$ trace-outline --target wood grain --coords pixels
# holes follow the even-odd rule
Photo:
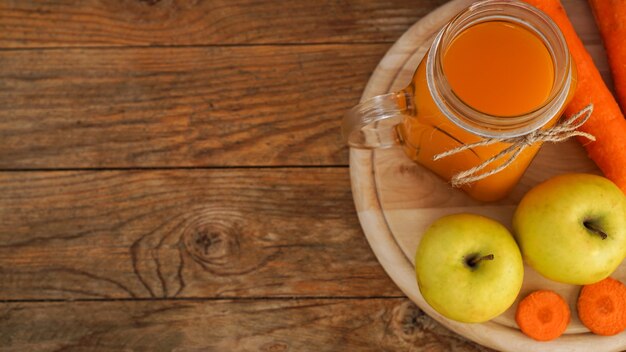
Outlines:
[[[488,351],[452,333],[433,321],[406,299],[370,299],[364,300],[314,299],[310,300],[179,301],[91,302],[75,302],[70,305],[56,302],[44,303],[0,303],[0,343],[5,351],[207,351],[258,351],[273,352],[298,351]]]
[[[10,351],[425,351],[486,351],[442,327],[407,300],[381,268],[364,239],[354,210],[347,167],[277,168],[286,165],[348,165],[347,153],[338,133],[342,113],[357,102],[366,81],[392,41],[444,0],[339,1],[183,0],[93,0],[78,1],[0,0],[0,164],[0,170],[94,168],[98,171],[0,171],[0,349]],[[171,168],[175,170],[109,170],[105,168]]]
[[[0,172],[0,300],[42,299],[183,297],[378,296],[397,296],[401,294],[382,270],[370,250],[360,230],[351,195],[348,171],[344,168],[280,168],[274,169],[183,170],[163,171]]]
[[[286,46],[183,48],[78,49],[0,51],[0,163],[0,168],[58,168],[304,165],[347,165],[347,150],[340,136],[340,120],[344,113],[356,103],[367,79],[386,50],[388,45],[316,45],[312,46]]]
[[[354,44],[329,45],[177,48],[41,49],[0,51],[0,149],[0,169],[175,167],[186,166],[347,165],[347,152],[339,133],[340,120],[344,113],[355,104],[370,74],[388,48],[386,44],[355,45]],[[595,59],[603,68],[605,60],[598,37],[583,29],[581,33]],[[45,2],[38,6],[60,6],[67,10],[72,6]],[[9,6],[14,9],[34,3],[25,1]],[[174,6],[172,2],[162,1],[154,6]],[[143,6],[147,4],[124,2],[125,6]],[[578,28],[588,28],[594,23],[587,21]],[[13,27],[3,35],[19,32]],[[602,70],[605,79],[610,79],[608,71]],[[47,16],[59,13],[41,10]],[[93,2],[84,2],[83,6],[95,6]],[[585,10],[578,6],[574,15]],[[0,11],[4,15],[12,11]]]
[[[54,1],[31,0],[27,1],[0,1],[0,47],[35,47],[189,45],[295,43],[314,43],[393,42],[413,23],[447,0],[423,0],[418,3],[409,0],[373,1],[362,0],[340,1],[329,0],[309,1],[288,0],[277,3],[260,0],[213,0],[209,1],[187,0],[122,0]]]

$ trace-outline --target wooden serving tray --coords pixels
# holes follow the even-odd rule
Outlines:
[[[570,172],[584,172],[600,174],[597,167],[588,159],[584,150],[574,139],[560,144],[545,144],[520,182],[507,199],[493,203],[484,203],[476,201],[446,183],[429,171],[409,160],[399,147],[375,151],[350,149],[350,167],[353,195],[362,228],[376,256],[389,275],[405,294],[429,315],[450,329],[481,344],[499,350],[522,351],[618,351],[626,349],[626,333],[610,337],[597,336],[589,332],[578,320],[575,303],[581,287],[557,283],[544,278],[529,267],[525,267],[524,283],[518,299],[539,288],[556,290],[568,301],[572,312],[572,320],[565,334],[552,342],[537,342],[527,337],[519,331],[514,319],[517,302],[504,314],[486,323],[478,324],[465,324],[446,319],[433,310],[425,301],[419,292],[414,271],[414,255],[422,234],[428,225],[443,215],[461,212],[481,214],[498,220],[510,228],[512,214],[521,197],[534,185],[555,175]],[[427,50],[435,33],[454,15],[474,1],[468,0],[454,0],[439,8],[415,24],[397,41],[380,62],[363,93],[362,99],[398,90],[408,84],[416,67]],[[594,58],[605,80],[611,84],[601,41],[589,8],[584,0],[563,1],[576,29]],[[626,264],[622,264],[612,276],[626,282]]]

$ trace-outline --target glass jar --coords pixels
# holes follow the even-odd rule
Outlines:
[[[444,179],[449,181],[453,175],[481,164],[509,147],[511,143],[499,142],[486,146],[478,146],[434,161],[434,156],[460,146],[475,143],[487,138],[503,139],[524,136],[536,130],[549,128],[557,122],[574,92],[576,84],[576,71],[565,40],[557,25],[543,12],[521,1],[488,0],[475,3],[454,17],[436,36],[429,50],[417,68],[410,85],[400,91],[371,98],[354,107],[345,115],[342,126],[344,138],[351,147],[371,149],[400,145],[409,158],[431,170]],[[552,87],[543,103],[539,106],[521,114],[503,116],[480,111],[466,103],[452,89],[444,68],[444,54],[456,38],[467,29],[473,26],[489,21],[503,21],[526,29],[542,41],[550,56],[554,73]],[[513,162],[501,171],[460,187],[474,198],[483,201],[492,201],[505,197],[517,183],[538,151],[541,143],[536,143],[523,150]],[[505,155],[487,166],[482,172],[489,172],[507,160],[510,155]]]

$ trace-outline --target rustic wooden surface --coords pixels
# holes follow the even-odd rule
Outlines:
[[[98,0],[76,1],[0,0],[0,327],[0,351],[482,351],[486,349],[442,327],[411,303],[387,276],[367,245],[358,221],[350,189],[348,151],[338,136],[341,116],[346,109],[357,103],[368,78],[388,48],[414,23],[446,0],[322,0],[318,1]]]

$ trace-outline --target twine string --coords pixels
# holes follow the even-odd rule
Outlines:
[[[593,104],[590,104],[585,107],[567,119],[548,129],[534,131],[523,136],[502,138],[486,138],[476,143],[466,144],[435,155],[433,158],[434,161],[480,146],[486,146],[498,143],[508,143],[512,144],[497,154],[478,165],[469,169],[455,174],[451,179],[451,183],[453,187],[459,187],[472,182],[478,181],[501,171],[510,165],[521,153],[526,148],[540,142],[560,142],[574,136],[580,136],[595,142],[595,137],[591,134],[576,130],[581,126],[589,119],[593,111]],[[502,164],[484,173],[479,173],[484,169],[494,162],[505,157],[507,154],[511,154]]]

